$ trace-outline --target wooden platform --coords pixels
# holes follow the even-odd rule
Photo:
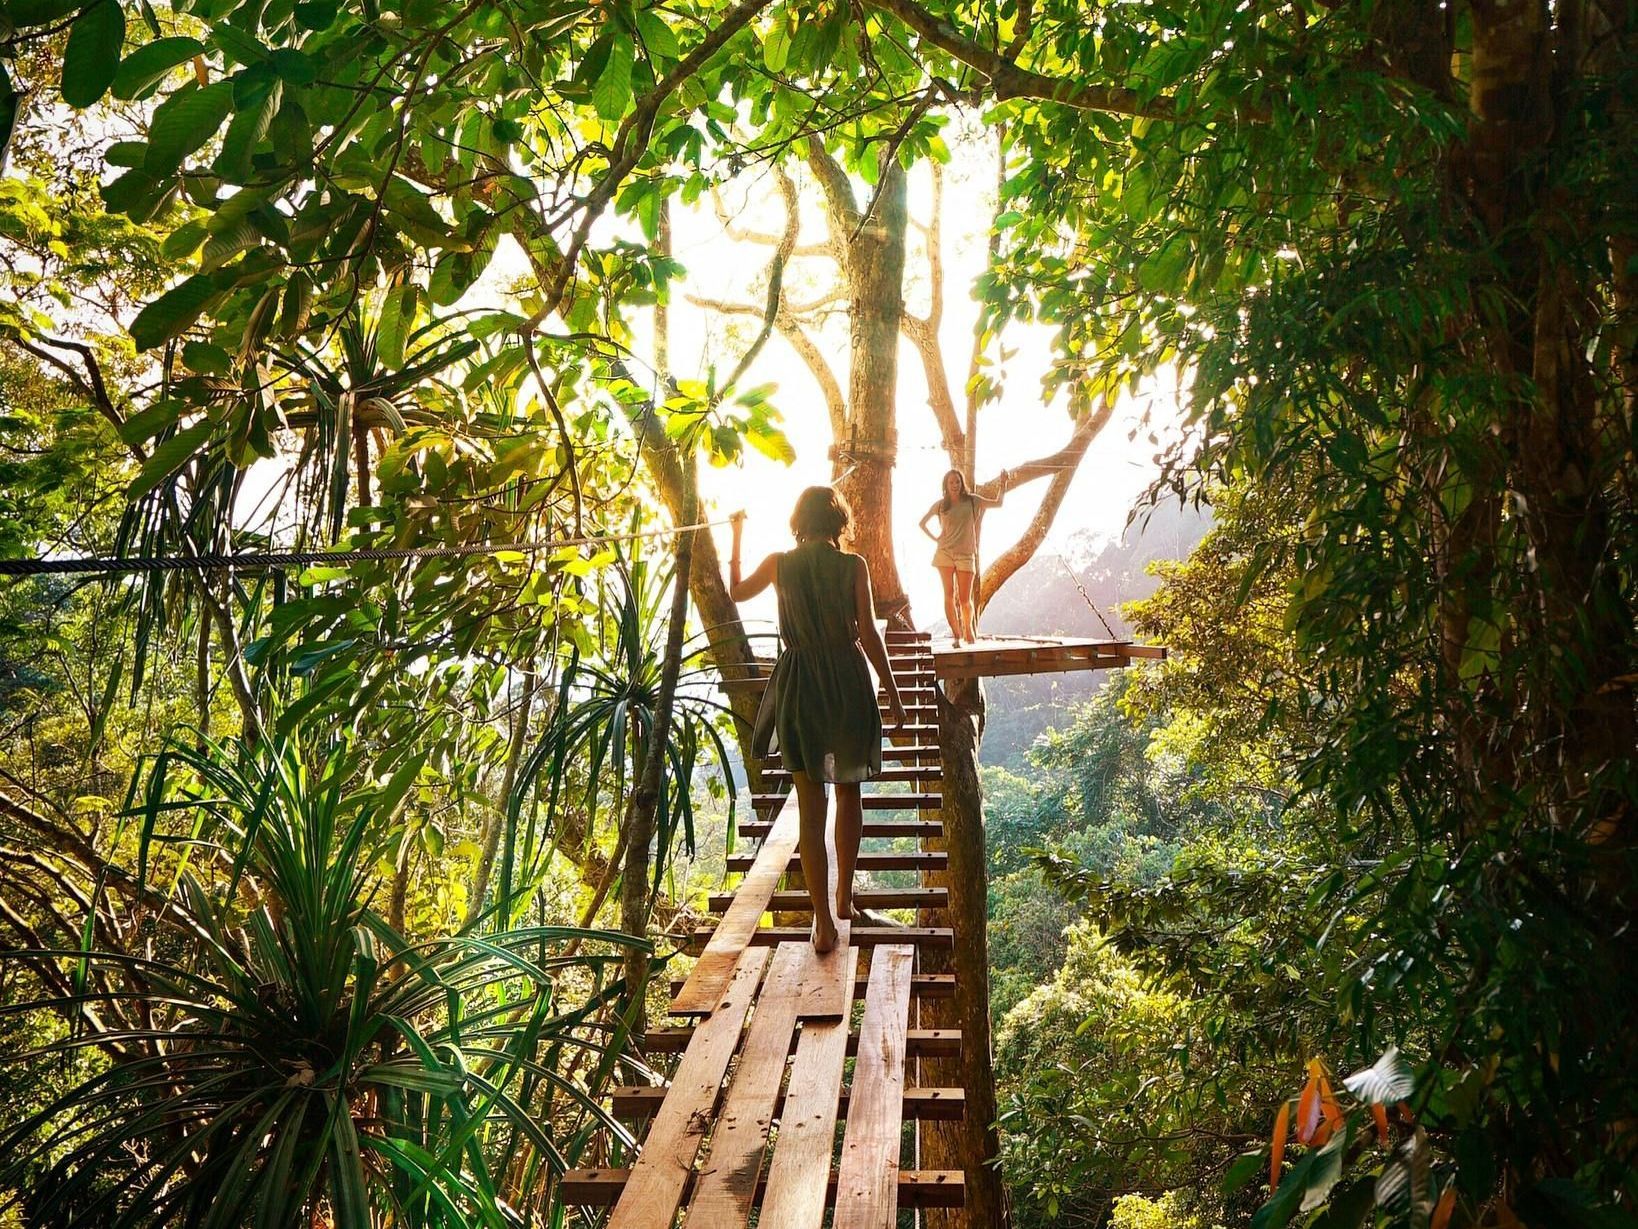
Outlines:
[[[843,923],[843,942],[825,956],[814,953],[805,928],[769,925],[771,911],[812,914],[806,891],[780,882],[799,867],[797,813],[793,796],[761,795],[739,832],[761,845],[729,859],[728,871],[745,875],[735,890],[711,897],[718,923],[691,936],[700,959],[673,989],[671,1012],[683,1023],[646,1032],[642,1048],[653,1062],[680,1055],[668,1085],[615,1088],[610,1110],[621,1118],[648,1125],[630,1168],[570,1171],[562,1185],[569,1204],[609,1208],[609,1229],[730,1229],[751,1224],[780,1229],[895,1229],[900,1208],[962,1207],[966,1184],[962,1172],[913,1168],[914,1146],[905,1135],[924,1121],[960,1119],[966,1106],[963,1088],[915,1086],[915,1060],[960,1055],[959,1031],[911,1028],[913,1002],[954,993],[953,976],[916,972],[920,952],[949,946],[953,932],[940,927]],[[860,870],[941,868],[945,854],[881,849],[878,841],[941,836],[938,753],[932,705],[920,704],[911,747],[885,749],[898,769],[868,797]],[[896,668],[931,685],[934,659],[926,636],[895,634],[888,637]],[[944,900],[943,888],[885,889],[863,887],[857,899],[866,908],[931,908]]]
[[[957,647],[946,642],[932,645],[933,672],[940,680],[1121,668],[1141,659],[1164,659],[1166,652],[1163,647],[1134,644],[1128,641],[1041,637],[996,637]]]

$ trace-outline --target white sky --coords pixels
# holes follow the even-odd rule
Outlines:
[[[790,546],[787,520],[795,493],[804,486],[830,481],[830,427],[821,392],[801,359],[776,331],[746,376],[745,386],[770,382],[798,460],[788,468],[751,452],[741,467],[702,472],[702,490],[716,516],[743,506],[750,514],[744,542],[747,570],[765,553]],[[713,363],[724,379],[754,335],[758,319],[717,315],[687,304],[684,296],[761,304],[771,248],[730,240],[708,201],[697,207],[673,212],[674,255],[688,270],[684,283],[673,288],[671,367],[676,378],[702,377]],[[1122,402],[1081,465],[1043,550],[1064,548],[1071,536],[1084,531],[1103,537],[1120,536],[1130,507],[1155,474],[1153,429],[1170,430],[1177,413],[1172,390],[1159,386]],[[993,148],[976,135],[946,130],[953,154],[944,182],[945,309],[941,337],[958,412],[964,415],[963,389],[978,307],[970,291],[986,260],[986,230],[993,211]],[[898,391],[899,447],[893,513],[900,571],[919,623],[930,626],[943,616],[939,580],[930,563],[933,545],[916,529],[949,465],[930,409],[920,356],[907,341],[900,344]],[[1001,338],[1007,352],[1003,396],[980,411],[978,479],[1063,447],[1071,429],[1064,398],[1043,406],[1040,380],[1050,366],[1052,329],[1017,325]],[[766,172],[749,173],[723,197],[738,226],[771,232],[783,225],[777,186]],[[1048,482],[1044,479],[1017,490],[984,521],[985,554],[992,556],[1016,538],[1031,517]],[[838,283],[834,265],[824,257],[795,259],[784,280],[787,302],[811,301]],[[840,310],[815,337],[845,391],[847,381],[847,319]],[[919,315],[926,311],[926,263],[918,233],[908,260],[907,309]],[[803,201],[801,243],[818,242],[826,232],[815,185],[798,175]],[[928,220],[933,198],[931,173],[922,167],[912,178],[909,197],[912,222]],[[764,598],[747,608],[750,616],[772,618],[772,599]],[[1139,427],[1146,411],[1154,423]]]

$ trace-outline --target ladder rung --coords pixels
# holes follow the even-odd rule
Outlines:
[[[915,945],[923,948],[948,949],[953,947],[953,930],[947,927],[855,926],[850,929],[850,943],[859,947],[883,945]],[[807,929],[794,927],[763,927],[753,931],[748,944],[754,946],[776,946],[781,943],[809,942],[810,934]],[[690,954],[703,950],[713,931],[713,927],[698,927],[693,932],[689,946]]]
[[[943,796],[938,793],[868,793],[859,799],[866,811],[937,811],[943,804]],[[756,808],[780,808],[788,797],[785,793],[753,793],[750,797],[750,804]]]
[[[913,765],[885,767],[868,783],[917,783],[938,784],[941,774],[941,766],[937,764]],[[767,781],[790,782],[791,774],[783,768],[764,769],[763,778]]]
[[[927,973],[912,975],[912,997],[934,999],[948,999],[954,996],[956,979],[953,973]],[[854,998],[860,998],[866,993],[868,972],[862,964],[855,976],[854,989]],[[669,990],[673,998],[682,988],[687,978],[678,976],[670,979]]]
[[[921,839],[938,838],[944,836],[944,827],[941,821],[903,820],[864,820],[860,835],[865,838],[896,838],[911,837]],[[773,827],[772,821],[748,821],[739,824],[738,832],[741,837],[755,839],[766,837]]]
[[[891,852],[861,852],[857,865],[858,870],[868,872],[897,871],[908,870],[926,872],[942,871],[948,869],[948,854],[942,851],[919,851]],[[728,855],[726,869],[729,873],[742,873],[749,871],[754,861],[754,853]],[[794,852],[786,868],[792,872],[800,869],[800,855]]]
[[[959,1057],[961,1052],[961,1030],[923,1029],[908,1029],[906,1035],[906,1057],[929,1058],[948,1058]],[[680,1053],[686,1049],[694,1034],[695,1029],[689,1025],[648,1030],[644,1035],[643,1049],[646,1054]],[[856,1056],[859,1039],[857,1029],[849,1033],[847,1055]],[[790,1050],[794,1052],[798,1034],[793,1032],[790,1039]]]
[[[854,893],[854,901],[860,907],[866,909],[942,909],[947,907],[948,899],[947,889],[941,887],[919,888],[858,889]],[[811,900],[804,890],[775,891],[767,908],[771,912],[807,912],[811,910]],[[712,913],[719,913],[725,910],[734,897],[734,892],[710,893],[707,905]]]
[[[900,1170],[897,1177],[897,1199],[899,1207],[914,1209],[941,1208],[962,1208],[965,1203],[964,1173],[959,1170]],[[571,1169],[564,1172],[557,1189],[562,1203],[573,1206],[602,1207],[611,1206],[618,1200],[625,1187],[629,1169]],[[830,1174],[827,1199],[834,1200],[836,1174]],[[756,1198],[761,1198],[766,1182],[765,1172],[757,1181]],[[691,1175],[685,1184],[684,1201],[690,1196],[694,1179]]]
[[[965,1091],[957,1087],[932,1087],[928,1088],[905,1088],[903,1094],[904,1116],[909,1119],[951,1121],[961,1120],[965,1112]],[[659,1085],[615,1087],[610,1093],[610,1110],[616,1118],[627,1121],[642,1120],[653,1116],[669,1090]],[[840,1117],[846,1117],[849,1103],[849,1090],[845,1086],[840,1093]],[[778,1118],[786,1096],[782,1091],[775,1099],[772,1114]]]

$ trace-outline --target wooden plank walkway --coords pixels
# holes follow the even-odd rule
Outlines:
[[[649,1124],[631,1168],[570,1171],[561,1188],[566,1203],[610,1207],[611,1229],[724,1229],[756,1223],[771,1229],[820,1229],[828,1220],[840,1229],[895,1229],[899,1208],[962,1207],[966,1182],[961,1172],[903,1169],[904,1124],[961,1117],[966,1103],[963,1089],[906,1086],[910,1059],[959,1056],[959,1032],[910,1028],[912,999],[954,994],[952,975],[915,973],[918,951],[950,946],[954,935],[946,928],[843,922],[840,945],[824,957],[814,953],[806,929],[764,924],[770,912],[812,913],[806,891],[779,885],[787,873],[800,869],[795,798],[778,793],[754,797],[753,814],[738,830],[760,844],[755,853],[730,856],[727,870],[745,875],[735,890],[711,896],[718,923],[689,936],[700,957],[686,977],[672,984],[671,1015],[694,1023],[650,1030],[643,1039],[645,1053],[681,1055],[669,1086],[615,1089],[610,1106],[622,1119]],[[890,869],[937,870],[946,864],[945,855],[872,848],[874,841],[936,837],[943,832],[932,652],[926,636],[894,633],[888,639],[900,685],[916,686],[911,724],[883,752],[888,769],[865,797],[866,819],[859,873]],[[874,888],[866,883],[855,896],[863,909],[938,909],[948,897],[943,888]],[[790,780],[774,759],[765,778],[778,789]]]

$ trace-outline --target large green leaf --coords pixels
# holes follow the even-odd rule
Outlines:
[[[230,82],[218,81],[203,87],[189,86],[171,95],[156,109],[150,129],[149,142],[144,168],[150,174],[162,179],[175,174],[187,157],[211,140],[233,107],[233,88]]]
[[[614,36],[609,46],[608,57],[593,89],[592,100],[597,113],[608,122],[618,120],[630,104],[632,95],[631,77],[634,60],[634,46],[630,37],[622,33]]]
[[[119,66],[125,31],[124,13],[117,0],[96,0],[72,23],[63,59],[61,90],[63,100],[73,107],[88,107],[100,100],[114,80]]]
[[[213,433],[216,425],[207,419],[182,430],[155,449],[130,487],[129,498],[133,501],[139,500],[171,476],[199,451]]]
[[[133,51],[119,66],[112,83],[113,96],[126,101],[145,97],[173,70],[205,52],[204,44],[193,38],[182,35],[157,39]]]
[[[152,349],[179,335],[191,326],[205,309],[220,292],[209,277],[196,273],[145,306],[130,326],[130,334],[140,350]]]

